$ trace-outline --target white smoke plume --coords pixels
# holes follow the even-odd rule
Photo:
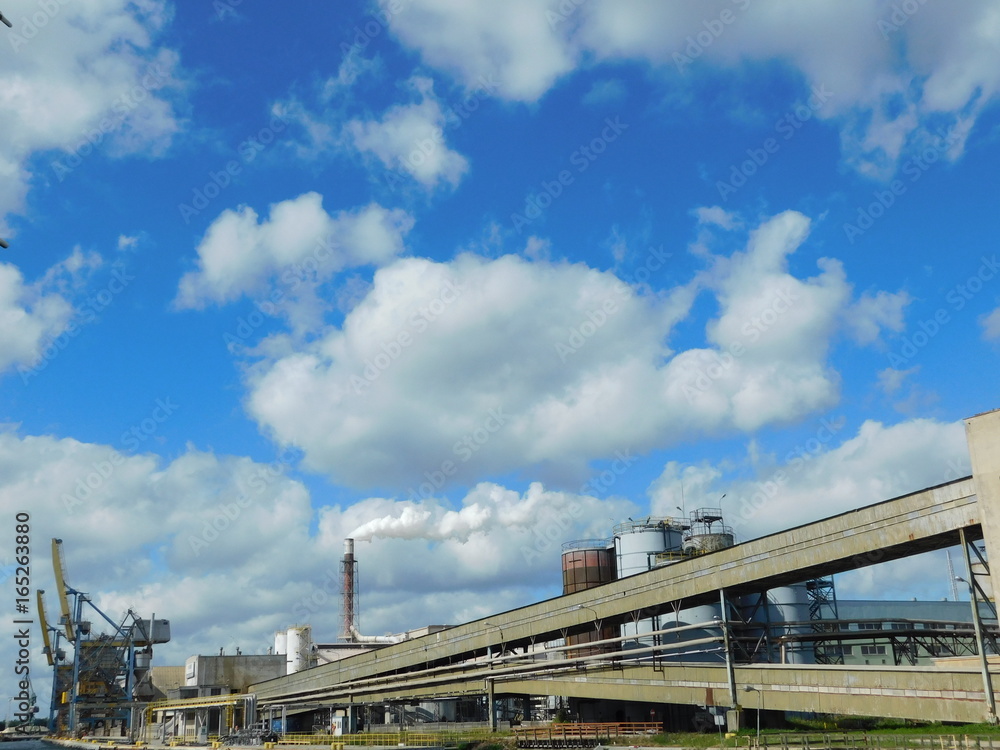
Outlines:
[[[472,489],[462,501],[462,508],[455,510],[447,507],[435,497],[419,503],[411,501],[392,501],[393,512],[385,513],[385,500],[372,504],[384,513],[359,525],[348,536],[360,541],[370,541],[375,538],[422,539],[433,541],[455,540],[465,543],[475,534],[484,534],[499,530],[529,530],[541,524],[551,525],[556,521],[567,530],[582,528],[595,519],[607,526],[606,510],[598,510],[605,501],[589,496],[562,492],[546,491],[540,483],[532,483],[524,494],[491,483],[481,483]]]

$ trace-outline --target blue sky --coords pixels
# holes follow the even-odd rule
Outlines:
[[[254,0],[53,3],[4,0],[3,56],[0,233],[11,245],[0,257],[0,468],[0,508],[33,513],[33,585],[51,590],[47,540],[64,538],[71,580],[115,616],[130,606],[173,620],[175,639],[156,660],[165,664],[223,647],[262,650],[274,629],[309,621],[320,639],[336,638],[339,614],[329,577],[347,534],[361,538],[362,629],[380,633],[486,615],[558,592],[558,542],[606,535],[618,519],[686,508],[721,503],[741,540],[969,474],[962,418],[997,407],[995,380],[1000,332],[997,189],[1000,16],[991,3],[785,3],[738,0],[695,4],[577,0],[461,4],[423,0],[265,7]],[[942,597],[951,594],[940,555],[902,566],[855,571],[837,579],[841,597]]]

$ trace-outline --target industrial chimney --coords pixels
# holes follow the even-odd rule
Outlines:
[[[344,554],[342,562],[343,592],[343,631],[342,635],[345,640],[353,640],[353,633],[356,629],[356,604],[357,600],[356,577],[357,565],[354,554],[354,540],[348,537],[344,542]]]

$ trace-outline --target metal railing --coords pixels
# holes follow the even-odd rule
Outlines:
[[[664,730],[661,722],[614,722],[612,723],[578,723],[552,724],[544,727],[516,728],[513,731],[518,747],[544,747],[548,748],[559,747],[576,747],[591,746],[618,738],[647,734],[657,734]]]
[[[765,734],[760,737],[760,748],[780,748],[784,750],[968,750],[1000,750],[1000,734],[969,735],[965,734],[940,735],[843,733],[815,733],[783,734]],[[756,737],[749,737],[751,747],[757,746]]]

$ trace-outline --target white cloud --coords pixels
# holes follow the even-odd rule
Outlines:
[[[226,210],[210,225],[198,247],[197,270],[187,272],[181,279],[175,303],[180,308],[200,308],[211,303],[223,304],[264,290],[278,283],[287,300],[311,284],[328,280],[341,269],[369,265],[383,265],[403,251],[403,239],[414,221],[404,210],[384,208],[374,203],[362,208],[330,214],[322,208],[322,195],[311,192],[270,206],[270,216],[262,222],[252,208],[243,206],[236,210]]]
[[[85,592],[115,621],[128,609],[171,620],[173,641],[156,649],[155,664],[182,664],[186,656],[242,648],[245,653],[260,653],[273,644],[274,629],[310,622],[317,640],[332,640],[340,635],[339,557],[343,538],[353,530],[399,514],[408,503],[376,498],[349,505],[313,508],[307,488],[289,476],[297,456],[286,453],[280,463],[258,463],[243,457],[218,455],[191,448],[174,460],[49,436],[21,436],[8,429],[0,433],[0,510],[7,519],[22,511],[31,513],[32,586],[48,591],[48,608],[58,607],[48,549],[51,537],[63,539],[68,584]],[[593,534],[609,513],[634,513],[634,505],[618,498],[603,499],[548,491],[535,484],[522,493],[483,483],[459,501],[458,517],[485,517],[473,530],[452,523],[453,536],[436,529],[432,539],[379,538],[358,545],[363,625],[373,632],[399,631],[432,623],[454,623],[507,606],[523,605],[558,591],[560,542]],[[433,500],[419,506],[433,509],[448,524],[445,501]],[[0,658],[10,658],[12,644],[0,643]],[[39,673],[34,687],[43,695],[44,674]],[[0,558],[3,572],[11,560]]]
[[[6,9],[14,27],[3,32],[12,49],[5,50],[4,86],[0,87],[0,129],[5,134],[0,149],[0,205],[4,206],[1,219],[22,212],[29,184],[60,180],[94,147],[112,157],[138,153],[161,154],[182,126],[166,93],[176,88],[177,54],[158,45],[155,38],[170,20],[170,6],[160,0],[145,0],[138,4],[123,0],[97,0],[86,3],[57,3],[47,11],[36,5],[24,6],[24,13]],[[52,160],[31,161],[32,155],[51,150],[62,151]]]
[[[500,78],[499,95],[507,99],[533,101],[542,96],[559,77],[571,71],[576,64],[575,55],[563,42],[559,26],[549,21],[547,5],[533,0],[512,0],[502,3],[457,3],[450,0],[425,0],[407,5],[404,12],[391,13],[392,0],[380,0],[388,14],[392,31],[403,43],[419,50],[426,63],[451,73],[468,89],[477,88],[483,79]]]
[[[983,329],[983,337],[987,340],[994,341],[1000,339],[1000,307],[994,310],[980,319],[980,324]]]
[[[845,314],[848,325],[858,343],[867,344],[877,341],[883,329],[901,333],[905,326],[903,313],[905,308],[913,299],[905,292],[891,293],[880,291],[874,294],[865,293],[852,305],[847,310]]]
[[[742,226],[742,222],[739,216],[718,206],[712,206],[710,207],[698,207],[691,212],[701,224],[714,225],[726,230],[730,230]]]
[[[468,169],[468,162],[463,156],[447,146],[444,132],[446,117],[440,103],[434,95],[432,80],[421,77],[410,79],[409,86],[420,98],[418,102],[390,107],[379,120],[350,120],[344,127],[353,145],[359,152],[374,154],[387,169],[402,171],[410,175],[426,188],[433,189],[443,182],[455,187]]]
[[[628,93],[625,84],[619,79],[613,78],[596,81],[583,96],[581,101],[585,106],[598,107],[609,104],[617,104],[624,100]]]
[[[408,258],[378,270],[366,298],[347,315],[341,327],[330,327],[306,348],[264,360],[250,377],[248,411],[278,442],[302,447],[307,465],[353,486],[407,488],[438,476],[437,487],[521,469],[560,483],[583,480],[587,462],[627,449],[642,451],[701,435],[792,422],[836,403],[839,377],[826,363],[830,345],[851,302],[851,289],[839,262],[822,258],[818,276],[802,280],[789,274],[787,258],[806,238],[810,221],[800,214],[787,212],[765,222],[752,233],[746,249],[729,257],[708,258],[712,265],[689,283],[657,296],[641,294],[611,274],[576,265],[530,261],[512,255],[489,260],[466,253],[448,264]],[[716,295],[721,313],[705,329],[709,346],[674,353],[666,344],[674,324],[686,315],[699,289]]]
[[[650,488],[651,511],[660,515],[675,515],[683,483],[686,508],[719,507],[719,496],[726,494],[722,504],[727,523],[733,526],[740,542],[963,477],[971,473],[963,424],[920,419],[889,425],[870,420],[863,423],[854,436],[843,433],[843,418],[830,417],[809,424],[808,436],[778,456],[753,466],[749,478],[742,467],[701,465],[684,467],[672,461]],[[934,597],[933,586],[929,589],[921,566],[898,566],[893,569],[879,568],[877,574],[885,596],[908,591]],[[842,588],[838,577],[838,595],[852,597],[872,595],[864,575],[847,579],[854,588]]]
[[[488,70],[504,81],[498,92],[505,99],[534,102],[579,66],[633,60],[645,62],[669,78],[682,80],[707,68],[733,69],[746,64],[780,60],[801,74],[805,87],[830,93],[815,115],[835,122],[841,131],[844,158],[855,170],[882,179],[892,174],[909,149],[916,149],[943,126],[956,136],[944,154],[950,159],[958,158],[977,115],[995,100],[1000,87],[1000,10],[987,0],[964,3],[959,13],[942,4],[921,4],[913,14],[897,12],[897,6],[883,3],[826,3],[814,0],[790,6],[780,2],[661,3],[656,0],[590,0],[564,18],[555,3],[490,4],[458,4],[441,0],[427,0],[390,17],[391,29],[404,44],[419,51],[426,63],[452,74],[467,87]]]
[[[0,263],[0,373],[15,367],[26,373],[44,356],[47,349],[58,351],[56,341],[74,323],[74,301],[85,288],[92,271],[103,263],[97,253],[85,253],[77,247],[69,256],[53,265],[39,279],[27,284],[20,269],[10,263]]]
[[[878,384],[881,390],[887,395],[893,395],[898,392],[903,385],[906,379],[911,375],[919,371],[920,366],[915,366],[905,370],[890,368],[886,368],[878,372]]]

